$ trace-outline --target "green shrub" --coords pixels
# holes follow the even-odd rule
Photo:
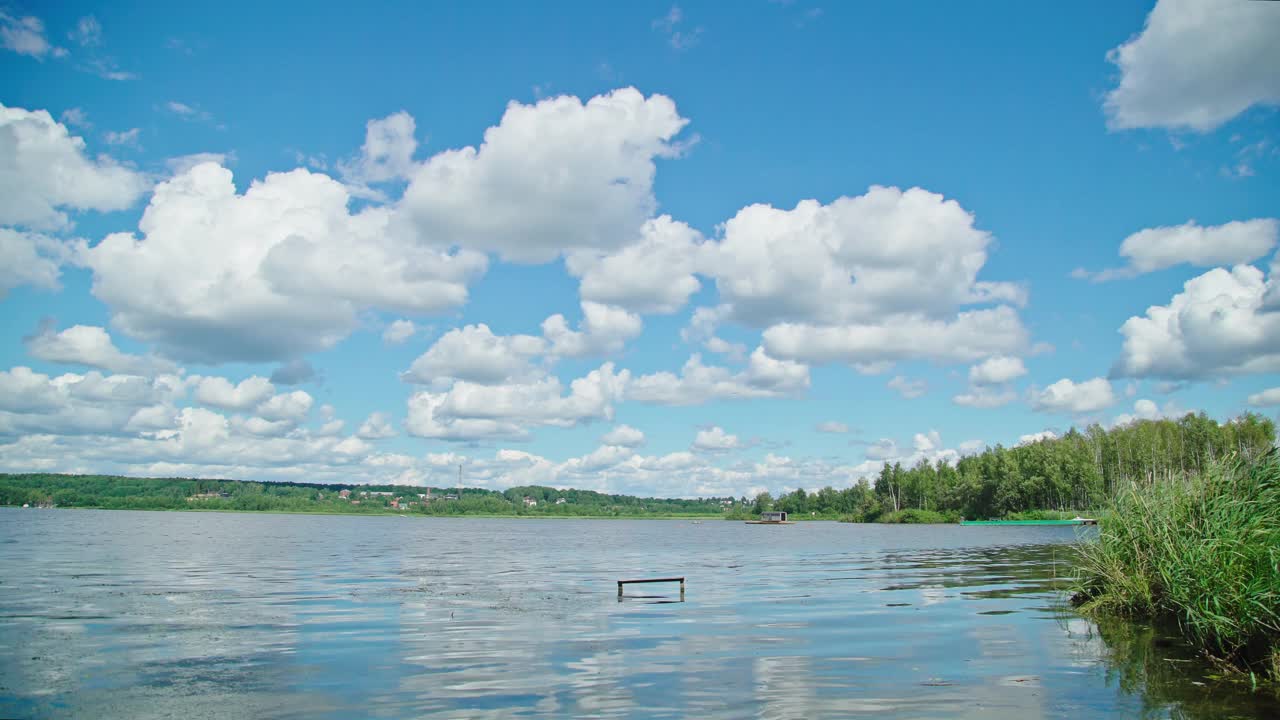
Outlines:
[[[1029,511],[1009,513],[1001,519],[1015,521],[1069,520],[1080,516],[1091,517],[1090,513],[1082,511],[1068,510],[1027,510]]]
[[[889,513],[880,517],[877,522],[895,524],[937,524],[958,522],[958,518],[954,517],[954,513],[946,513],[912,508]]]
[[[1133,484],[1120,491],[1096,541],[1082,543],[1074,600],[1085,612],[1149,618],[1174,618],[1188,638],[1219,659],[1280,679],[1280,558],[1280,456],[1274,451],[1251,463],[1235,459],[1212,464],[1202,475],[1151,484]]]

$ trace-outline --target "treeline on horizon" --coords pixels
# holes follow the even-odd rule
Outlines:
[[[742,518],[768,510],[786,511],[793,517],[834,517],[853,522],[954,522],[960,519],[1041,518],[1069,517],[1077,512],[1101,508],[1130,483],[1153,484],[1202,473],[1212,462],[1234,455],[1249,459],[1261,456],[1275,446],[1275,422],[1257,413],[1246,413],[1222,425],[1204,414],[1188,414],[1178,419],[1142,420],[1108,429],[1094,423],[1082,431],[1073,428],[1060,438],[1050,438],[1009,448],[998,445],[959,460],[955,465],[922,460],[911,467],[886,462],[876,476],[839,491],[828,487],[811,494],[799,489],[775,499],[763,492],[747,507],[738,507],[729,515]]]
[[[1252,412],[1221,424],[1201,413],[1175,419],[1138,421],[1108,430],[1097,424],[1053,438],[1008,448],[997,445],[955,463],[922,461],[910,467],[886,462],[877,475],[840,490],[829,487],[813,492],[799,489],[776,498],[766,493],[750,498],[661,499],[535,486],[514,487],[502,492],[476,488],[430,488],[433,499],[429,504],[418,497],[428,489],[416,486],[255,482],[177,478],[152,479],[100,475],[0,474],[0,504],[119,509],[196,509],[250,511],[362,513],[404,512],[427,515],[495,515],[568,517],[719,516],[744,520],[767,510],[784,510],[796,518],[841,519],[856,522],[940,522],[964,519],[1050,516],[1100,508],[1132,482],[1152,484],[1200,473],[1213,461],[1234,455],[1252,459],[1274,447],[1275,422]],[[392,508],[392,498],[400,496],[407,507]],[[359,504],[337,496],[345,488]],[[361,496],[362,492],[394,494]],[[526,506],[526,496],[538,504]]]
[[[476,488],[447,488],[394,485],[324,484],[179,478],[138,478],[122,476],[35,473],[31,474],[0,474],[0,505],[21,505],[112,509],[261,511],[268,512],[322,512],[350,514],[411,513],[430,515],[602,516],[686,515],[721,516],[722,506],[719,498],[691,499],[645,498],[572,489],[562,490],[539,486],[522,486],[499,491]],[[432,499],[429,503],[418,496],[430,491]],[[392,499],[402,498],[402,507],[392,507]],[[351,491],[349,500],[339,497],[342,490]],[[526,507],[525,497],[538,504]]]

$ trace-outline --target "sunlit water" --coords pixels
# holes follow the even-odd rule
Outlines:
[[[1119,663],[1114,636],[1062,608],[1061,579],[1070,573],[1070,545],[1078,531],[1069,527],[888,526],[811,523],[772,527],[730,522],[458,519],[0,509],[0,717],[387,717],[822,717],[873,716],[879,718],[1280,716],[1273,698],[1211,680],[1183,647]],[[616,579],[674,575],[688,577],[683,603],[676,585],[631,586],[619,601]],[[1146,633],[1120,650],[1131,659],[1133,642],[1169,648]],[[1175,675],[1149,679],[1147,664]]]

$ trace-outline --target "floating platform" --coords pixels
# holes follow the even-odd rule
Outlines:
[[[790,525],[796,523],[793,521],[783,521],[761,520],[751,520],[749,521],[744,521],[745,524],[766,525]]]
[[[1021,526],[1084,525],[1098,525],[1098,520],[1090,518],[1076,518],[1064,520],[969,520],[961,521],[961,525],[1000,526]]]

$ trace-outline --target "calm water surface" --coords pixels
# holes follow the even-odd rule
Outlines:
[[[1063,610],[1059,579],[1069,572],[1071,527],[880,526],[814,523],[772,527],[726,522],[457,519],[0,509],[0,717],[266,717],[512,717],[519,716],[996,718],[1081,717],[1280,717],[1275,699],[1219,680],[1174,641],[1133,626],[1100,627]],[[631,586],[622,602],[616,596],[617,578],[685,575],[689,584],[683,603],[676,585]]]

